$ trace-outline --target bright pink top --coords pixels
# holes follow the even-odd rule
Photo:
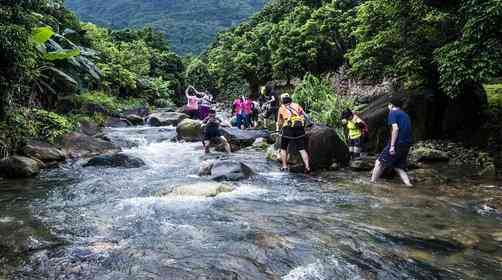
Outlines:
[[[243,104],[243,107],[244,113],[249,114],[251,114],[253,110],[253,104],[252,100],[248,99],[246,99]]]
[[[243,103],[240,99],[236,99],[233,104],[233,106],[235,114],[240,114],[242,112],[243,108]]]
[[[198,110],[198,98],[195,96],[188,96],[187,98],[188,102],[186,108],[189,110]]]

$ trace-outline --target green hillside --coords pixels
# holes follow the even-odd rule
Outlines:
[[[268,0],[136,0],[120,0],[112,1],[90,0],[67,0],[66,5],[77,13],[83,21],[88,21],[114,28],[136,27],[151,26],[167,34],[169,40],[175,51],[182,54],[191,53],[199,53],[206,48],[218,32],[239,23],[261,9]]]

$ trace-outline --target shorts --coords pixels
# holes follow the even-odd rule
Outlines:
[[[283,150],[287,150],[290,143],[291,143],[295,144],[296,148],[298,151],[305,150],[305,130],[302,128],[293,128],[287,127],[283,129],[281,140],[281,149]]]
[[[361,138],[357,138],[355,139],[349,139],[348,144],[349,147],[356,147],[361,148],[362,144],[362,142]]]
[[[391,155],[389,151],[391,146],[387,145],[384,149],[383,152],[379,155],[378,159],[382,164],[386,168],[390,168],[395,169],[393,168],[406,169],[407,167],[407,159],[410,149],[411,145],[406,145],[398,144],[395,148],[395,154]]]
[[[220,129],[217,127],[206,127],[204,134],[204,140],[208,140],[210,141],[215,138],[221,139],[220,138],[222,135]]]
[[[184,112],[188,115],[189,115],[190,119],[198,119],[199,117],[199,113],[198,109],[196,110],[188,110]]]

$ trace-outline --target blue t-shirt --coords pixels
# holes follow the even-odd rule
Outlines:
[[[411,121],[407,113],[403,112],[403,111],[399,109],[397,110],[391,110],[388,117],[388,125],[392,126],[393,124],[397,124],[399,128],[398,138],[396,144],[403,144],[408,145],[412,144],[412,132]]]

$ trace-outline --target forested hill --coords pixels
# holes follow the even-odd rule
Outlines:
[[[112,1],[92,0],[67,0],[66,5],[77,13],[83,21],[89,21],[97,24],[115,28],[151,26],[167,35],[175,51],[181,54],[192,53],[196,54],[207,48],[208,44],[214,39],[216,33],[236,24],[247,18],[262,8],[268,0],[116,0]]]

